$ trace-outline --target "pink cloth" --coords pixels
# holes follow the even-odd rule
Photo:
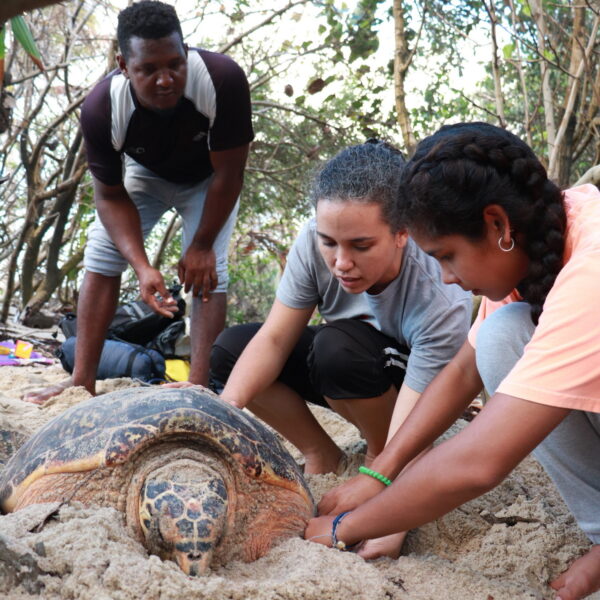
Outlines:
[[[30,358],[25,359],[12,356],[12,357],[7,354],[0,354],[0,366],[23,366],[31,364],[53,364],[57,361],[54,359],[45,357],[38,352],[32,351]],[[0,345],[13,350],[15,349],[16,345],[13,340],[2,340]]]

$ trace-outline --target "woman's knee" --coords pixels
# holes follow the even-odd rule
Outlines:
[[[377,348],[371,348],[368,340],[361,336],[360,326],[348,320],[335,322],[320,329],[314,338],[308,358],[310,377],[314,387],[322,395],[336,400],[375,397],[380,395],[390,387],[391,383],[383,374],[383,359]]]
[[[213,387],[222,388],[228,380],[230,374],[243,351],[247,345],[259,329],[261,325],[260,323],[250,323],[227,328],[221,332],[215,341],[211,349],[210,360],[210,377]]]

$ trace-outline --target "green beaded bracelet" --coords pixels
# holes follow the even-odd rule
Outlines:
[[[363,474],[368,475],[378,480],[387,486],[391,485],[392,481],[383,475],[369,468],[364,466],[360,466],[358,470]]]

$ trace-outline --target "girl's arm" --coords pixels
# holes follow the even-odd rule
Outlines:
[[[276,299],[265,322],[243,351],[233,369],[220,397],[240,408],[244,407],[259,393],[263,391],[276,380],[296,343],[307,325],[314,310],[314,306],[302,309],[291,308]]]
[[[535,403],[503,394],[495,394],[476,418],[460,433],[438,446],[412,465],[389,487],[347,515],[337,528],[337,538],[348,544],[414,528],[436,519],[462,504],[488,491],[500,483],[514,467],[534,449],[568,414],[570,410]],[[330,539],[332,516],[312,519],[305,534],[307,538],[326,534],[317,541],[325,542]]]
[[[373,462],[371,468],[392,480],[402,471],[407,464],[425,450],[461,416],[465,408],[482,389],[482,383],[475,364],[475,351],[467,341],[452,360],[434,379],[421,395],[413,408],[383,450]],[[319,514],[336,514],[356,507],[383,490],[385,485],[369,476],[361,474],[327,493],[319,504]],[[398,420],[404,416],[398,413]]]

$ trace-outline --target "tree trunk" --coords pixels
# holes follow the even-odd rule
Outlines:
[[[532,15],[537,28],[538,54],[540,58],[540,67],[542,83],[542,95],[548,147],[548,154],[551,154],[554,146],[556,134],[556,127],[554,118],[554,103],[553,92],[550,83],[550,67],[545,59],[546,45],[546,28],[545,17],[542,6],[541,0],[531,0],[530,4]]]
[[[416,141],[410,121],[408,109],[406,105],[406,96],[405,87],[406,75],[412,59],[412,56],[409,50],[405,32],[404,9],[402,0],[394,0],[393,5],[393,14],[395,29],[394,79],[395,95],[395,103],[397,115],[397,119],[400,126],[405,146],[408,154],[412,155],[416,146]]]

